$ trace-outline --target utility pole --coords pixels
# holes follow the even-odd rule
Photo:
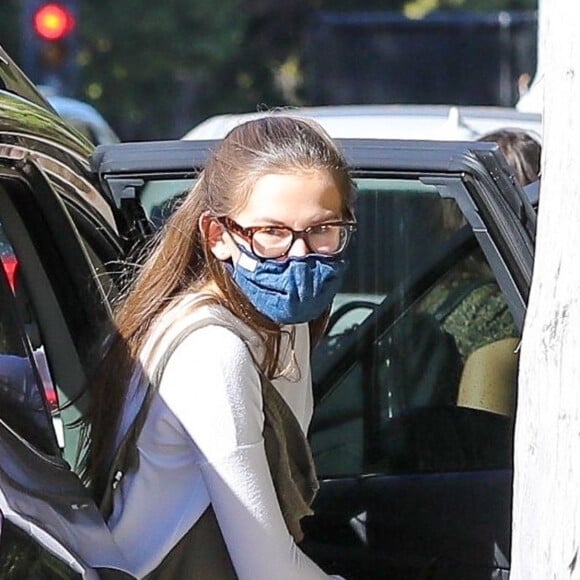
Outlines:
[[[555,580],[580,578],[580,244],[580,40],[575,19],[570,17],[577,8],[577,0],[552,0],[541,3],[541,44],[543,68],[543,136],[542,181],[540,197],[535,265],[528,311],[523,333],[514,450],[514,489],[511,580]]]

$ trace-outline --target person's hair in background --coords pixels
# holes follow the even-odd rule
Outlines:
[[[508,163],[515,173],[521,186],[525,186],[537,180],[540,173],[541,151],[541,145],[539,141],[528,132],[521,129],[504,128],[499,130],[488,133],[480,137],[477,141],[490,142],[494,142],[498,144]]]
[[[503,128],[482,135],[477,140],[481,142],[497,143],[508,164],[512,169],[520,185],[524,187],[538,180],[540,175],[541,151],[541,142],[525,130],[514,128]],[[454,201],[444,200],[442,207],[442,218],[445,230],[452,233],[467,223],[465,217]]]

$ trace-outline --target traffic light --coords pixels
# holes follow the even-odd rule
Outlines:
[[[23,31],[23,68],[34,82],[39,85],[45,85],[62,94],[74,94],[76,85],[77,70],[76,55],[78,48],[77,36],[78,20],[77,0],[60,0],[56,1],[36,0],[25,0],[23,7],[22,23]]]
[[[76,19],[70,9],[64,5],[56,3],[41,4],[34,13],[33,18],[34,29],[37,35],[42,39],[48,41],[57,42],[64,39],[73,32],[76,26]]]

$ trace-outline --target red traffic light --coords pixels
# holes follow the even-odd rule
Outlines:
[[[62,39],[69,35],[74,29],[76,25],[76,20],[72,12],[66,7],[61,4],[55,3],[47,3],[39,7],[34,14],[34,28],[36,32],[41,38],[51,41],[57,41]]]

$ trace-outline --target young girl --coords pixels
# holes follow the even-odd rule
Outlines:
[[[304,580],[329,577],[296,546],[302,538],[299,519],[307,513],[317,485],[305,436],[313,410],[309,360],[313,337],[322,333],[328,309],[339,287],[345,266],[342,255],[355,228],[352,209],[354,188],[343,157],[323,130],[313,122],[278,115],[245,123],[231,131],[211,155],[194,188],[169,220],[115,315],[117,329],[98,373],[90,417],[91,438],[86,461],[86,476],[98,500],[113,497],[108,521],[116,540],[138,578],[238,578],[242,580]],[[132,447],[131,460],[117,463],[120,450]]]

